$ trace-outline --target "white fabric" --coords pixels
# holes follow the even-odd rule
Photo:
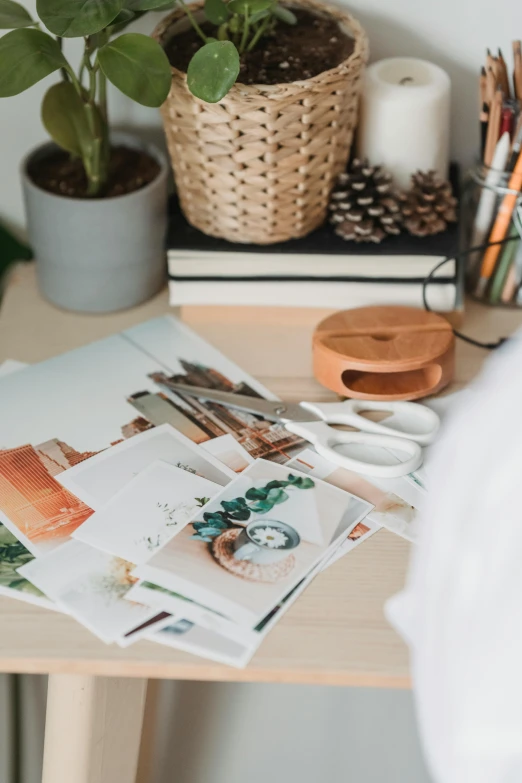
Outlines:
[[[387,603],[387,616],[410,645],[412,677],[421,736],[429,766],[436,783],[520,783],[522,779],[522,339],[520,335],[495,353],[479,380],[461,396],[444,419],[441,437],[429,456],[430,486],[421,520],[419,541],[413,552],[405,590]]]

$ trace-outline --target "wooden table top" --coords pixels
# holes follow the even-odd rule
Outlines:
[[[69,617],[6,598],[0,598],[0,672],[57,673],[228,681],[248,681],[396,687],[409,686],[407,649],[382,615],[384,601],[403,586],[409,551],[406,541],[382,530],[318,577],[267,637],[249,666],[240,671],[142,640],[126,650],[104,644]],[[330,311],[305,309],[191,307],[182,311],[182,318],[203,336],[283,398],[325,400],[333,397],[312,378],[310,349],[313,327]],[[146,304],[129,311],[107,316],[83,316],[58,310],[42,300],[37,291],[32,264],[14,270],[0,312],[0,362],[8,358],[33,363],[106,336],[147,319],[169,312],[166,290]],[[486,308],[470,303],[463,329],[479,338],[491,340],[512,333],[522,322],[522,312]],[[467,383],[478,371],[487,352],[459,342],[457,353],[457,375],[453,390]]]

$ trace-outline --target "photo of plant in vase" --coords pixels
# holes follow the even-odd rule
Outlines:
[[[203,519],[191,523],[194,530],[193,540],[211,542],[213,555],[223,567],[245,578],[257,581],[274,581],[286,575],[295,565],[295,558],[289,553],[300,544],[300,537],[295,528],[277,519],[268,519],[261,522],[253,521],[245,527],[239,525],[252,517],[267,514],[291,498],[294,491],[313,489],[316,483],[310,478],[288,473],[284,480],[272,480],[265,484],[248,488],[244,496],[221,501],[221,510],[203,512]]]
[[[296,0],[289,5],[272,0],[208,0],[187,4],[181,0],[177,9],[158,24],[153,36],[163,46],[172,67],[172,86],[162,112],[182,210],[190,223],[207,234],[236,242],[268,244],[306,235],[325,220],[330,186],[346,165],[357,120],[359,92],[368,52],[366,35],[359,23],[344,10],[313,0]]]
[[[178,594],[239,623],[254,627],[297,584],[341,543],[349,532],[366,516],[373,506],[347,492],[285,466],[263,460],[257,460],[214,496],[200,512],[164,546],[154,553],[151,558],[137,568],[135,574],[144,580]]]
[[[53,143],[44,145],[29,155],[23,166],[23,183],[30,240],[36,256],[39,285],[44,295],[54,303],[70,309],[97,312],[128,308],[156,293],[165,280],[163,245],[166,222],[167,166],[162,152],[130,136],[110,132],[107,86],[109,82],[130,99],[146,107],[160,107],[170,90],[170,64],[161,46],[147,35],[125,31],[128,25],[147,11],[166,5],[164,0],[105,0],[101,2],[38,0],[36,6],[38,18],[33,18],[24,6],[12,0],[0,0],[0,29],[9,31],[0,38],[0,99],[18,95],[54,72],[58,80],[46,91],[41,108],[41,120]],[[69,57],[68,39],[83,39],[83,50],[78,64]]]

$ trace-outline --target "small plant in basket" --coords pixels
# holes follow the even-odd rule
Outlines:
[[[58,146],[82,161],[87,182],[86,195],[92,197],[102,195],[108,178],[110,155],[109,126],[107,106],[107,80],[136,102],[149,107],[159,107],[168,95],[171,81],[169,62],[161,46],[148,36],[136,33],[122,33],[128,24],[150,10],[166,7],[165,0],[104,0],[98,3],[91,0],[36,0],[38,20],[33,19],[25,8],[12,0],[0,0],[0,29],[12,30],[0,38],[0,98],[19,94],[52,73],[59,71],[62,79],[48,89],[42,104],[42,121],[47,131]],[[84,48],[79,68],[75,70],[63,52],[63,41],[70,38],[84,38]]]
[[[190,90],[196,97],[211,103],[220,101],[228,92],[236,81],[240,70],[240,59],[242,55],[253,50],[263,36],[273,32],[278,21],[294,26],[297,22],[297,17],[291,10],[281,5],[275,0],[230,0],[227,4],[222,0],[205,0],[204,11],[206,19],[216,27],[215,36],[206,35],[188,6],[181,0],[180,1],[192,25],[204,44],[191,59],[187,72],[187,83]]]

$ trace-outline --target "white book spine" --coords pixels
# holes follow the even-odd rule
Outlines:
[[[417,283],[394,284],[374,283],[260,282],[246,282],[206,283],[170,281],[169,286],[170,304],[174,306],[193,305],[227,305],[305,307],[344,309],[373,305],[405,305],[423,308],[422,285]],[[457,286],[452,283],[437,283],[427,287],[427,297],[430,308],[442,312],[448,312],[457,308]]]

